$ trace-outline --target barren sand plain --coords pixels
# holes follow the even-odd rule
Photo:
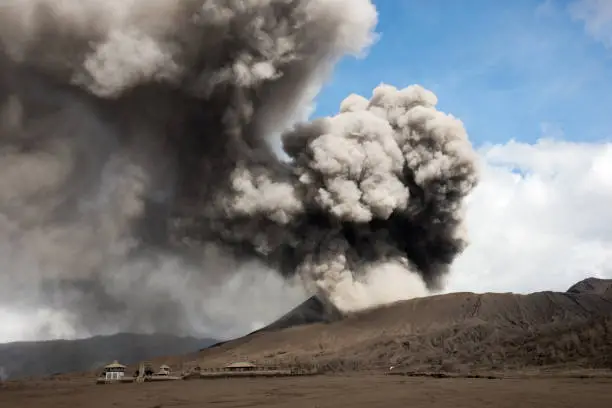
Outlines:
[[[117,385],[94,385],[90,379],[44,380],[45,381],[7,383],[0,390],[0,407],[21,408],[70,408],[74,407],[103,408],[159,408],[180,407],[184,408],[217,407],[222,408],[255,407],[334,408],[341,407],[366,408],[389,407],[438,407],[469,408],[490,407],[501,408],[530,407],[607,408],[612,407],[612,378],[521,378],[489,379],[409,377],[374,374],[355,374],[325,376],[270,379],[237,379],[180,381],[164,383],[129,384]]]

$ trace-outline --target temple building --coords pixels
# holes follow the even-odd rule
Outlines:
[[[126,366],[119,363],[115,360],[114,362],[104,367],[103,377],[107,381],[118,381],[123,378],[125,374]]]

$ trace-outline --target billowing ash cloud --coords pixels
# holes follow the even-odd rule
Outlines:
[[[194,322],[186,320],[187,310],[197,315],[202,296],[246,265],[252,270],[273,270],[348,310],[387,301],[380,281],[402,275],[412,282],[419,276],[414,292],[439,288],[451,262],[465,247],[461,202],[477,183],[473,152],[461,122],[436,110],[436,95],[416,85],[400,90],[383,84],[367,99],[353,94],[342,103],[339,115],[292,126],[294,116],[342,55],[359,53],[372,43],[377,12],[368,0],[4,0],[0,12],[0,294],[3,304],[16,307],[43,305],[70,313],[76,326],[91,330],[108,324],[118,329],[188,330]],[[273,152],[271,136],[282,131],[283,148],[291,160],[281,162]],[[367,288],[376,275],[376,296],[367,295]]]

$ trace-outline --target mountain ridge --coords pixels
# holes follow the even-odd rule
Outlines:
[[[201,339],[193,337],[182,337],[169,334],[153,334],[120,333],[112,335],[101,335],[83,339],[69,340],[20,341],[0,344],[0,373],[4,379],[17,379],[27,377],[41,377],[60,373],[79,372],[96,370],[114,360],[118,360],[125,364],[134,364],[140,361],[157,358],[168,355],[184,354],[196,351],[204,345],[216,342],[216,340],[207,338]]]
[[[326,366],[361,368],[396,366],[415,369],[439,370],[442,366],[460,369],[480,367],[485,370],[530,367],[585,367],[612,368],[612,297],[609,296],[612,280],[587,280],[576,283],[566,292],[541,291],[529,294],[495,293],[478,294],[467,292],[445,294],[407,300],[347,315],[342,319],[330,322],[326,315],[321,315],[318,322],[311,318],[311,323],[278,329],[272,324],[272,331],[266,328],[199,353],[201,365],[214,367],[240,357],[273,364],[288,365],[298,362]]]

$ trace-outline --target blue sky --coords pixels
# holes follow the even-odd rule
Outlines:
[[[317,98],[315,116],[334,114],[343,98],[353,92],[369,97],[373,88],[382,81],[400,87],[416,83],[423,85],[436,93],[439,99],[439,108],[460,118],[464,123],[473,142],[477,145],[487,143],[503,143],[511,139],[531,143],[544,136],[567,140],[591,142],[609,140],[612,133],[612,51],[586,31],[584,22],[572,17],[569,0],[516,0],[508,1],[486,0],[374,0],[380,15],[377,31],[382,36],[363,59],[347,58],[338,65],[332,78]]]

